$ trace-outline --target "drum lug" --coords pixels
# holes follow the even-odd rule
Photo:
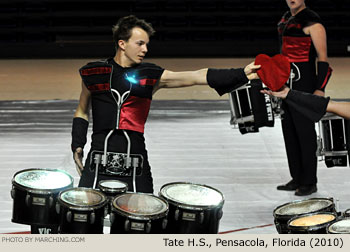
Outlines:
[[[31,203],[30,201],[31,197],[29,194],[27,194],[25,200],[26,206],[30,207]]]
[[[52,196],[50,196],[49,199],[49,208],[52,208],[53,204],[54,204],[54,200]]]
[[[15,193],[16,195],[15,190],[14,188],[13,188],[12,187],[11,194],[12,199],[15,199]]]
[[[69,210],[66,214],[66,219],[68,223],[69,221],[69,224],[72,220],[72,212],[70,211]]]
[[[223,214],[223,212],[221,208],[217,213],[217,219],[220,220],[222,218]]]
[[[115,216],[114,213],[110,213],[110,216],[109,216],[111,224],[113,224],[114,220],[115,220]]]
[[[56,206],[56,213],[59,214],[60,214],[60,205],[57,201]]]
[[[168,220],[167,219],[163,219],[162,225],[162,229],[164,229],[165,230],[167,226],[168,222]]]
[[[90,218],[90,224],[94,224],[95,222],[96,217],[95,213],[91,213]]]
[[[178,209],[175,210],[174,218],[177,222],[179,220],[180,210]]]
[[[147,232],[145,233],[150,233],[151,231],[151,222],[148,222],[146,225],[145,231]]]
[[[124,224],[124,229],[127,233],[130,229],[130,226],[131,224],[129,220],[127,219]]]
[[[202,224],[203,224],[204,220],[204,212],[201,212],[199,216],[199,223]]]

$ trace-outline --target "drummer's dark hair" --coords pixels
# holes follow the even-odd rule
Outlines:
[[[113,36],[113,40],[118,48],[118,42],[119,40],[123,40],[128,41],[131,36],[131,32],[133,28],[138,27],[142,29],[147,33],[150,38],[155,32],[151,24],[142,19],[140,19],[133,15],[129,15],[121,18],[118,20],[117,24],[112,27]]]

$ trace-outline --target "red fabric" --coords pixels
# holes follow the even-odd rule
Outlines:
[[[151,103],[151,99],[132,96],[130,96],[127,100],[122,106],[121,110],[119,126],[119,129],[132,130],[137,132],[144,133],[144,126],[148,116]]]
[[[266,86],[273,91],[277,91],[288,81],[290,74],[290,64],[288,60],[284,55],[278,54],[272,57],[264,54],[259,54],[255,59],[255,65],[261,65],[261,68],[256,71],[259,77]]]
[[[328,69],[328,71],[326,77],[323,82],[320,88],[321,89],[323,89],[328,82],[330,77],[333,70],[330,66]]]
[[[113,68],[109,67],[94,67],[96,68],[92,68],[81,70],[81,75],[85,75],[102,74],[107,74],[111,73],[111,69]]]
[[[157,80],[158,79],[141,79],[140,78],[139,83],[141,86],[148,85],[154,86],[156,84]]]
[[[311,45],[312,42],[311,37],[297,37],[283,36],[282,54],[288,58],[290,62],[308,62],[309,60],[309,56]]]
[[[110,90],[110,84],[108,83],[102,83],[100,84],[96,84],[90,85],[87,87],[90,91],[94,92],[95,91],[105,91]]]

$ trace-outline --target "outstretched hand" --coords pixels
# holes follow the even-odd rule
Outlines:
[[[78,147],[73,154],[73,158],[76,165],[76,169],[80,177],[82,175],[82,171],[84,170],[82,159],[83,159],[83,149],[80,147]]]
[[[258,79],[259,79],[259,78],[256,72],[261,66],[262,65],[255,65],[255,63],[253,62],[249,64],[244,68],[244,71],[246,75],[249,80]]]
[[[281,89],[277,91],[273,91],[264,89],[260,91],[261,93],[266,94],[280,98],[285,99],[287,97],[289,90],[290,92],[290,88],[288,88],[285,84]]]

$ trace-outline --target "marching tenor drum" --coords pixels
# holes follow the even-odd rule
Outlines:
[[[127,183],[117,180],[103,180],[99,181],[98,187],[102,193],[103,192],[106,196],[108,201],[108,213],[112,212],[111,211],[111,205],[114,198],[119,195],[124,193],[128,190],[128,186]]]
[[[311,213],[298,216],[294,217],[288,221],[288,229],[290,234],[326,234],[327,232],[327,227],[337,220],[337,216],[336,213],[326,212],[318,212],[314,213]]]
[[[288,221],[293,218],[304,214],[308,214],[318,212],[327,212],[336,213],[335,206],[333,199],[329,198],[310,198],[312,199],[294,201],[278,206],[273,212],[275,226],[278,233],[283,234],[289,233],[288,225]]]
[[[319,141],[320,149],[318,155],[320,156],[324,156],[326,165],[327,167],[340,166],[348,166],[349,144],[350,125],[349,121],[331,113],[327,113],[318,123],[319,129]]]
[[[350,234],[350,219],[347,218],[336,221],[327,227],[327,233],[332,234]]]
[[[58,195],[60,191],[73,187],[73,179],[69,174],[64,171],[56,169],[46,169],[32,168],[17,172],[12,179],[12,186],[11,195],[13,199],[13,203],[12,222],[37,226],[57,227],[59,223],[59,216],[55,209]]]
[[[192,234],[201,233],[218,233],[219,227],[219,222],[222,217],[223,213],[224,196],[220,191],[210,186],[190,183],[182,182],[175,182],[164,185],[160,190],[159,195],[167,201],[168,201],[169,205],[168,223],[166,231],[168,233],[194,233]]]
[[[56,207],[57,212],[60,213],[60,233],[77,234],[103,234],[104,219],[106,212],[105,207],[107,203],[107,199],[104,194],[94,189],[88,188],[72,188],[61,192],[59,195]]]
[[[149,233],[156,234],[164,233],[167,223],[168,203],[164,200],[151,194],[139,193],[126,193],[115,197],[112,203],[112,207],[110,217],[111,226],[110,233],[113,234]]]
[[[274,125],[274,116],[273,109],[274,105],[271,99],[268,95],[260,93],[261,88],[262,90],[262,85],[261,81],[251,81],[251,82],[233,91],[229,94],[229,98],[231,111],[231,125],[238,125],[239,129],[242,134],[254,132],[259,132],[259,128],[264,126],[273,127]]]

